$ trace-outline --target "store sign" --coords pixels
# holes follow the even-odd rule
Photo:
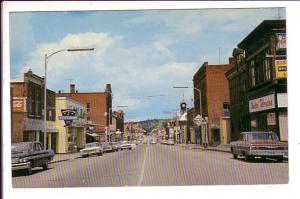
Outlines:
[[[13,100],[13,112],[26,112],[26,98],[24,97],[14,97]]]
[[[276,75],[277,79],[287,78],[287,60],[275,60],[276,71]]]
[[[249,111],[250,113],[255,112],[271,109],[275,108],[275,95],[273,94],[266,96],[257,99],[251,100],[249,102]]]
[[[288,107],[288,97],[287,93],[278,93],[277,96],[277,107]]]
[[[269,126],[272,125],[276,125],[276,117],[275,113],[268,113],[267,116],[267,123]]]
[[[61,109],[62,116],[58,116],[59,121],[60,120],[64,120],[65,122],[65,126],[69,126],[71,125],[73,120],[77,120],[78,119],[77,114],[77,110],[75,109]]]
[[[286,37],[286,33],[277,33],[276,36],[277,37],[277,41],[276,50],[280,50],[285,49],[287,48]]]

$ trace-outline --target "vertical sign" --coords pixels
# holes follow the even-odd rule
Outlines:
[[[276,34],[277,40],[276,50],[281,50],[286,49],[287,45],[286,47],[287,43],[286,45],[286,33],[278,33]]]
[[[287,78],[287,60],[275,60],[276,71],[276,75],[277,79]]]

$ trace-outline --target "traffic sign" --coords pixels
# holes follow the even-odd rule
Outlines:
[[[193,119],[195,120],[193,120],[196,125],[199,126],[203,124],[206,124],[206,120],[201,116],[199,114]]]

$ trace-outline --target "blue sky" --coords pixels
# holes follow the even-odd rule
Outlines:
[[[103,91],[107,82],[112,85],[113,96],[113,106],[126,105],[125,111],[127,120],[138,120],[154,118],[168,118],[173,115],[163,113],[175,111],[183,97],[191,108],[192,103],[192,89],[173,89],[172,86],[192,86],[192,75],[197,71],[204,61],[214,64],[219,64],[219,47],[221,51],[221,63],[228,63],[228,58],[231,54],[234,47],[264,19],[277,19],[279,10],[275,8],[263,9],[211,9],[177,10],[125,11],[53,12],[34,12],[10,13],[10,71],[11,79],[20,78],[22,74],[30,68],[35,73],[44,76],[44,55],[65,48],[75,48],[94,47],[96,51],[71,53],[64,52],[51,57],[48,64],[48,88],[55,91],[62,90],[69,91],[69,78],[73,79],[77,89],[82,92]],[[285,18],[285,9],[280,9],[280,15]]]

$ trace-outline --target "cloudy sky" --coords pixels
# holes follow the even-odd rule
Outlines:
[[[80,92],[95,92],[103,91],[107,83],[112,84],[113,98],[113,106],[129,106],[125,109],[126,115],[126,120],[138,120],[156,118],[169,118],[176,109],[183,97],[188,104],[188,108],[192,106],[192,89],[173,89],[173,86],[192,86],[192,76],[206,60],[210,64],[227,63],[234,47],[252,30],[264,19],[278,19],[278,8],[265,9],[212,9],[178,10],[126,11],[55,12],[28,12],[10,13],[10,71],[11,79],[17,79],[22,77],[23,72],[29,69],[40,76],[44,76],[44,56],[60,49],[92,47],[96,49],[91,52],[63,52],[52,56],[48,63],[47,86],[54,91],[62,90],[69,91],[70,78]],[[279,9],[280,16],[285,18],[285,9]]]

